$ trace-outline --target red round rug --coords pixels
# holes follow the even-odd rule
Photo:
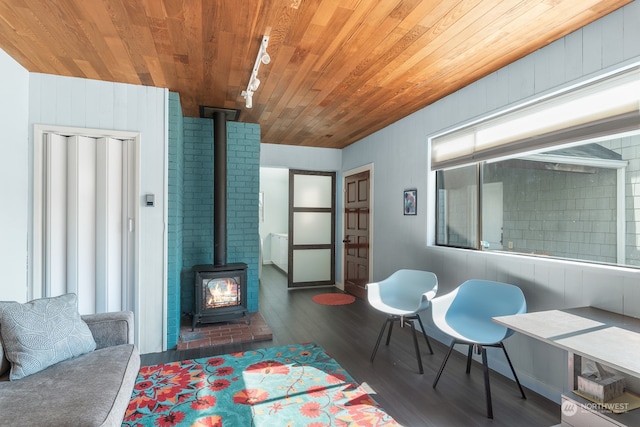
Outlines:
[[[316,303],[324,305],[344,305],[353,303],[355,301],[355,297],[351,295],[347,294],[337,293],[327,293],[323,294],[319,294],[311,298]]]

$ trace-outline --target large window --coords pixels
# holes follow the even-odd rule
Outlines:
[[[570,122],[563,127],[557,124],[552,131],[529,131],[524,139],[513,138],[500,142],[499,132],[493,143],[477,143],[494,129],[501,129],[509,134],[510,120],[506,118],[484,123],[446,135],[432,142],[432,156],[436,162],[436,244],[454,247],[488,251],[506,251],[514,253],[640,267],[640,130],[639,100],[624,112],[619,109],[604,117],[590,117],[583,123]],[[542,114],[548,105],[541,104],[516,113],[517,120],[510,124],[518,127],[513,133],[523,130],[522,121],[529,113]],[[579,99],[579,94],[572,93],[573,99]]]

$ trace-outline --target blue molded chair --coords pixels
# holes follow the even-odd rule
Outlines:
[[[389,345],[394,322],[399,321],[402,326],[406,325],[411,327],[414,345],[418,362],[419,372],[423,374],[423,368],[414,323],[416,319],[419,323],[431,354],[434,354],[421,319],[419,313],[427,309],[431,299],[435,297],[438,286],[437,276],[433,272],[405,269],[401,269],[382,281],[367,284],[369,304],[376,309],[388,315],[381,329],[370,360],[373,362],[387,324],[389,324],[386,346]]]
[[[503,343],[505,339],[512,335],[514,331],[498,324],[491,319],[496,316],[512,315],[526,312],[526,300],[521,290],[516,286],[508,284],[484,280],[468,280],[451,292],[432,300],[432,315],[435,326],[453,339],[433,384],[435,388],[455,344],[464,344],[469,346],[467,359],[466,374],[470,372],[473,349],[478,354],[482,354],[487,411],[488,418],[493,418],[486,347],[499,347],[503,350],[523,399],[527,399]]]

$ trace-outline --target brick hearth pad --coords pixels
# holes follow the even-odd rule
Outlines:
[[[191,319],[187,319],[181,326],[180,337],[177,346],[178,350],[189,349],[235,343],[270,340],[272,339],[272,331],[266,323],[259,312],[250,314],[251,323],[247,324],[245,317],[240,318],[232,321],[212,324],[198,324],[195,329],[191,332]]]

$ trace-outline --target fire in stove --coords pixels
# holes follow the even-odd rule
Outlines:
[[[240,305],[241,303],[241,288],[235,278],[224,278],[222,279],[205,279],[203,284],[204,292],[205,290],[206,309],[231,306]]]
[[[192,324],[192,331],[198,323],[213,323],[229,321],[245,315],[248,324],[250,321],[247,305],[247,264],[241,263],[232,263],[219,266],[213,265],[202,265],[194,266],[195,280],[195,300]]]

